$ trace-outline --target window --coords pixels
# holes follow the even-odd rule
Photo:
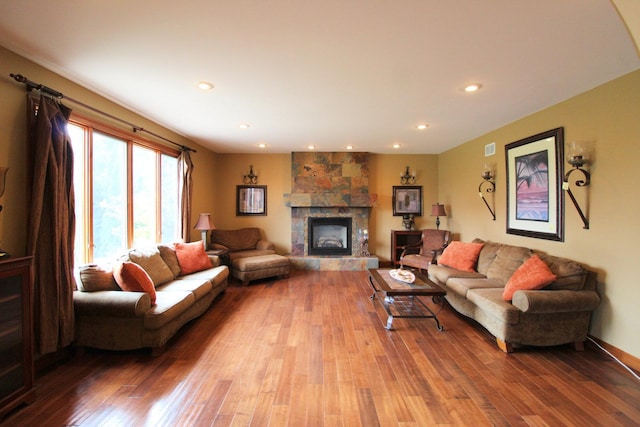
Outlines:
[[[98,263],[111,260],[128,248],[148,244],[175,241],[179,236],[178,169],[178,151],[135,138],[131,135],[110,129],[85,119],[73,117],[68,126],[74,152],[74,183],[76,210],[75,265],[93,262]]]

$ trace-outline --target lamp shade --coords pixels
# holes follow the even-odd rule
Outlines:
[[[194,229],[201,230],[210,230],[215,229],[215,227],[210,217],[210,213],[201,213],[197,222],[195,226],[194,225]]]
[[[441,204],[437,203],[432,205],[431,217],[432,216],[438,216],[436,217],[442,216],[446,216],[445,206]]]

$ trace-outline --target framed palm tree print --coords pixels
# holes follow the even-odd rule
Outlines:
[[[507,233],[536,238],[558,241],[564,241],[564,200],[562,196],[563,156],[563,128],[559,127],[506,145],[505,150],[507,177]]]

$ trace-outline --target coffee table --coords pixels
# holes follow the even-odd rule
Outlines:
[[[373,302],[376,298],[382,305],[388,316],[386,330],[392,330],[393,318],[433,318],[439,331],[444,329],[436,316],[443,309],[446,290],[430,280],[424,274],[412,270],[416,278],[415,282],[410,284],[393,278],[390,274],[390,268],[369,269],[369,281],[374,291],[370,298]],[[439,309],[435,312],[424,303],[418,296],[431,296],[433,302],[440,305]]]

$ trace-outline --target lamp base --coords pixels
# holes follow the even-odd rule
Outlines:
[[[201,239],[203,242],[203,244],[206,252],[207,249],[207,241],[206,243],[207,237],[207,230],[203,230],[201,233]]]

